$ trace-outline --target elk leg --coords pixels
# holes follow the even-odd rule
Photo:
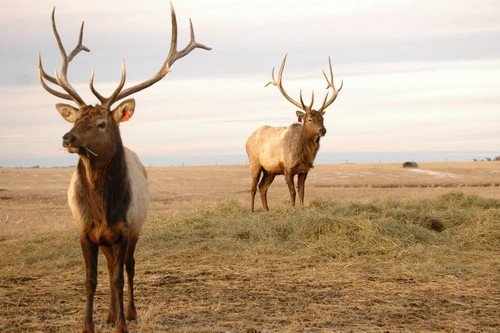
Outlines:
[[[299,199],[301,204],[304,205],[304,198],[305,182],[307,177],[307,173],[300,173],[302,174],[298,174],[298,187]]]
[[[269,187],[273,181],[275,177],[275,175],[267,172],[268,171],[263,170],[263,176],[259,184],[259,190],[261,198],[263,210],[265,211],[269,211],[269,208],[267,202],[267,192]]]
[[[110,288],[110,305],[107,323],[115,326],[115,332],[128,332],[124,316],[123,305],[123,293],[124,277],[123,270],[127,246],[127,239],[122,237],[116,243],[109,246],[102,246],[102,250],[106,257],[109,274]]]
[[[296,194],[294,182],[294,178],[293,180],[294,175],[291,173],[285,173],[285,180],[288,186],[290,194],[292,206],[295,206]]]
[[[262,168],[259,163],[258,165],[253,166],[252,164],[251,169],[252,178],[251,197],[251,210],[253,213],[254,209],[254,204],[257,187],[262,171]]]
[[[126,256],[125,260],[125,264],[127,273],[128,285],[128,305],[126,315],[126,320],[136,320],[137,316],[134,299],[133,287],[134,283],[133,283],[135,272],[135,263],[134,254],[136,245],[138,240],[138,236],[131,236],[129,238]]]
[[[127,250],[128,239],[125,237],[121,237],[117,242],[112,245],[112,249],[114,253],[113,281],[113,286],[116,299],[116,311],[117,315],[116,322],[115,332],[128,332],[127,324],[126,324],[123,305],[123,298],[124,276],[124,268],[125,258]]]
[[[89,241],[87,238],[81,237],[81,244],[83,255],[85,260],[86,268],[86,303],[85,318],[84,323],[83,332],[90,333],[94,333],[93,312],[93,301],[96,288],[97,284],[97,268],[98,250],[98,246]]]
[[[101,248],[106,258],[109,278],[110,292],[110,301],[108,313],[108,317],[106,323],[110,325],[115,326],[116,318],[116,296],[114,292],[113,283],[114,264],[115,260],[113,251],[112,251],[111,247],[107,246],[102,246]]]

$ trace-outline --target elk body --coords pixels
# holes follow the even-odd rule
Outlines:
[[[272,79],[266,86],[270,84],[278,87],[283,96],[294,105],[302,110],[296,112],[299,122],[288,127],[277,127],[263,126],[256,130],[248,139],[246,143],[246,149],[252,177],[251,198],[251,208],[254,212],[254,203],[258,185],[263,209],[268,212],[267,192],[276,175],[284,175],[290,194],[292,205],[295,206],[296,196],[294,176],[297,175],[299,198],[302,205],[304,202],[304,192],[305,182],[309,171],[312,167],[319,148],[320,138],[327,134],[323,122],[324,110],[333,103],[342,87],[335,88],[333,80],[333,72],[330,59],[329,58],[330,78],[323,71],[327,84],[327,89],[332,87],[332,96],[326,95],[322,105],[318,110],[313,110],[314,98],[314,92],[310,104],[306,106],[300,92],[300,103],[294,100],[285,92],[282,82],[282,77],[286,61],[285,55],[276,81],[274,75],[274,67],[272,73]]]
[[[69,205],[80,235],[80,241],[86,266],[86,305],[83,332],[94,332],[93,313],[93,300],[97,282],[97,260],[99,247],[105,255],[109,274],[110,300],[107,323],[115,325],[115,332],[127,332],[126,319],[133,320],[137,317],[134,301],[134,274],[135,266],[134,253],[140,230],[146,218],[149,200],[146,171],[135,153],[123,146],[118,125],[132,116],[135,109],[135,99],[127,99],[112,109],[114,103],[159,81],[168,73],[172,64],[197,48],[210,50],[210,48],[195,42],[193,28],[191,23],[191,38],[189,43],[183,50],[177,51],[177,26],[175,12],[171,6],[172,33],[169,53],[160,70],[148,80],[123,90],[126,76],[125,65],[123,61],[121,79],[118,86],[110,97],[104,97],[94,88],[92,71],[90,82],[90,89],[101,102],[94,106],[86,104],[67,80],[68,65],[80,51],[89,51],[88,47],[82,46],[83,26],[82,22],[78,44],[71,53],[67,54],[57,31],[54,17],[55,9],[52,13],[52,27],[62,58],[62,68],[54,77],[46,74],[39,56],[39,78],[44,89],[55,96],[75,102],[79,107],[59,103],[55,106],[64,119],[74,124],[73,128],[63,136],[63,145],[68,151],[79,155],[79,160],[69,186],[68,195]],[[128,283],[128,306],[125,314],[123,303],[124,267],[126,268]],[[64,92],[50,87],[46,81],[62,88]]]

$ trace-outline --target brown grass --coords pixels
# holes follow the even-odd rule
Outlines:
[[[137,300],[140,322],[131,325],[132,332],[185,331],[192,332],[237,331],[499,331],[499,285],[500,209],[497,163],[450,163],[421,166],[426,169],[452,175],[412,173],[395,165],[350,165],[318,166],[309,180],[306,195],[310,200],[305,208],[293,209],[286,201],[288,193],[279,178],[271,189],[271,213],[250,213],[247,208],[249,176],[245,167],[150,168],[152,211],[137,248]],[[81,325],[84,299],[83,262],[64,198],[70,170],[9,170],[1,174],[0,247],[0,331],[78,331]],[[99,331],[112,331],[104,325],[108,301],[107,272],[101,255],[99,282],[95,305],[95,319]],[[481,182],[492,186],[475,186]],[[399,186],[383,187],[384,183]]]

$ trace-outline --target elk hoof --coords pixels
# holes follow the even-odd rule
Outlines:
[[[84,333],[94,333],[94,325],[92,324],[85,324],[82,331]]]
[[[126,318],[129,321],[136,321],[137,317],[137,314],[135,309],[129,309],[131,308],[127,309]]]
[[[126,325],[120,325],[115,328],[115,333],[128,333],[128,329]]]
[[[115,327],[116,317],[116,315],[112,313],[109,313],[106,322],[109,326],[114,327]]]

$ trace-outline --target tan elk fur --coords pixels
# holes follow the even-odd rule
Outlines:
[[[292,99],[283,88],[282,77],[286,60],[285,55],[276,81],[273,68],[272,79],[266,86],[270,84],[276,86],[287,100],[304,111],[297,111],[299,122],[288,127],[277,127],[263,126],[256,130],[248,139],[246,143],[246,150],[252,177],[251,198],[251,208],[254,212],[255,195],[258,185],[263,209],[268,211],[267,192],[276,175],[284,175],[289,189],[292,205],[295,205],[296,194],[294,180],[294,176],[297,175],[299,197],[300,203],[304,204],[304,193],[305,181],[309,171],[313,166],[314,161],[319,149],[320,138],[326,134],[326,130],[323,124],[323,117],[325,109],[333,103],[342,87],[336,89],[333,83],[333,72],[330,60],[330,80],[324,72],[327,83],[327,88],[332,88],[333,93],[329,99],[327,94],[320,109],[313,111],[314,93],[310,105],[305,105],[300,93],[300,103]]]

